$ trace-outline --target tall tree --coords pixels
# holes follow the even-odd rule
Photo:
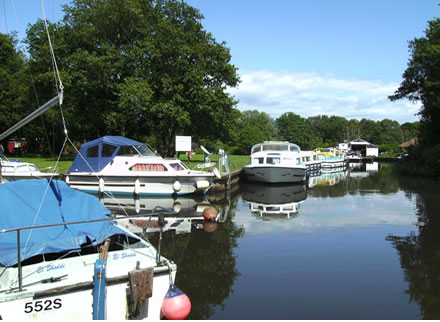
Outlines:
[[[8,35],[0,33],[0,57],[3,57],[0,61],[0,133],[6,130],[17,122],[26,111],[26,102],[27,92],[29,87],[25,81],[26,77],[25,64],[25,56],[16,48],[17,42],[16,38],[12,35]]]
[[[54,32],[59,48],[57,55],[64,78],[66,96],[65,102],[71,134],[79,141],[92,139],[106,134],[123,135],[136,139],[142,139],[155,136],[155,146],[162,154],[172,155],[175,135],[192,135],[196,140],[201,137],[228,138],[231,118],[236,102],[226,91],[226,87],[236,87],[239,81],[236,68],[230,64],[231,55],[224,43],[217,43],[210,33],[204,30],[201,21],[203,17],[198,10],[181,1],[173,0],[73,0],[70,6],[65,5],[63,22],[57,25]],[[45,36],[41,33],[35,33],[33,37],[28,38],[31,47]],[[37,50],[31,56],[37,63],[40,58]]]
[[[318,137],[314,132],[311,125],[298,115],[292,112],[288,112],[281,115],[276,121],[279,131],[279,135],[282,140],[286,140],[299,145],[302,150],[309,150],[315,148],[319,146],[321,142]]]
[[[403,72],[403,80],[399,87],[393,95],[389,97],[391,101],[406,98],[413,101],[419,101],[423,104],[418,114],[421,118],[420,126],[422,142],[428,146],[432,146],[440,143],[440,19],[438,18],[428,22],[428,26],[425,32],[425,37],[416,38],[409,42],[410,56],[407,69]]]

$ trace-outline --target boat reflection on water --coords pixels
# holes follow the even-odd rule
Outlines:
[[[242,198],[248,203],[252,214],[259,217],[263,220],[279,220],[288,219],[298,216],[300,205],[307,197],[307,188],[305,184],[273,184],[269,185],[244,183],[246,184],[240,184],[242,191]]]
[[[346,178],[347,176],[347,172],[349,172],[345,169],[338,168],[334,169],[330,169],[322,170],[320,174],[318,176],[310,177],[309,176],[308,187],[312,188],[316,186],[331,186],[336,184],[340,182]]]
[[[225,222],[228,213],[218,208],[218,215],[215,221],[212,222],[204,220],[203,211],[208,208],[213,206],[209,200],[204,196],[198,196],[171,198],[167,197],[139,197],[139,198],[104,195],[98,199],[111,211],[111,215],[117,217],[131,215],[137,215],[140,217],[119,221],[122,226],[133,233],[144,236],[151,234],[168,231],[174,231],[175,234],[180,234],[191,233],[192,227],[199,229],[212,230],[217,227],[217,222]],[[152,215],[154,209],[163,208],[167,210],[171,210],[171,214],[163,215],[155,211],[155,215]]]

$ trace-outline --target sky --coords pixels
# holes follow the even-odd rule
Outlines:
[[[305,118],[318,115],[339,116],[349,119],[367,119],[378,121],[388,118],[402,123],[418,121],[419,104],[403,100],[392,102],[387,98],[398,88],[410,57],[407,41],[424,36],[428,21],[440,17],[439,0],[282,0],[186,0],[188,4],[198,9],[204,17],[202,23],[205,30],[211,33],[218,43],[224,43],[231,51],[231,62],[237,69],[241,81],[238,87],[227,89],[239,102],[237,106],[239,110],[257,110],[268,114],[275,119],[287,112],[292,112]],[[43,17],[40,1],[44,6],[46,17],[53,22],[62,18],[61,5],[70,2],[66,0],[1,0],[0,17],[0,32],[19,31],[19,36],[24,35],[27,24]]]

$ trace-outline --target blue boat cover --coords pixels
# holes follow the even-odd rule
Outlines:
[[[119,150],[121,146],[129,146],[143,144],[143,143],[130,139],[120,136],[105,136],[83,144],[82,144],[80,149],[71,166],[68,173],[77,172],[99,172],[115,157]],[[103,144],[111,145],[116,147],[111,156],[102,156],[102,148]],[[86,152],[90,148],[94,147],[97,146],[96,156],[92,156]]]
[[[64,181],[52,180],[49,185],[49,180],[43,179],[35,179],[33,180],[22,180],[0,184],[0,201],[1,213],[0,230],[27,226],[40,225],[108,218],[109,210],[103,206],[97,198],[70,188]],[[136,239],[135,235],[127,233],[115,225],[113,221],[104,221],[100,222],[55,226],[51,227],[22,230],[20,234],[21,254],[21,261],[37,255],[75,250],[80,250],[81,246],[87,242],[96,245],[104,242],[106,238],[116,234],[123,234]],[[17,265],[17,232],[12,232],[0,233],[0,264],[6,266]],[[38,213],[41,204],[41,209]]]

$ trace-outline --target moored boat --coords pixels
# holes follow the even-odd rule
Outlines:
[[[51,169],[52,172],[42,172],[35,164],[27,162],[21,162],[18,160],[14,160],[10,161],[3,153],[4,151],[2,146],[0,144],[0,183],[8,182],[13,181],[25,179],[57,178],[60,175]],[[43,170],[48,170],[47,168]]]
[[[116,224],[115,219],[108,217],[109,211],[95,197],[71,189],[62,181],[40,179],[42,180],[23,180],[0,185],[0,202],[2,206],[2,229],[0,233],[0,314],[3,319],[75,319],[160,319],[163,300],[178,269],[174,263],[161,256],[151,244]],[[139,288],[134,282],[139,276],[145,276]]]
[[[338,150],[334,148],[319,148],[314,150],[321,162],[321,168],[323,169],[336,168],[345,168],[347,165],[349,160],[348,159],[345,155]]]
[[[318,154],[314,151],[302,151],[300,152],[303,164],[306,166],[309,173],[316,172],[317,172],[321,169],[321,165],[322,161],[319,159]]]
[[[105,136],[82,145],[66,176],[66,182],[73,188],[87,192],[98,193],[126,194],[139,196],[146,195],[183,195],[197,193],[206,193],[219,173],[214,163],[208,162],[199,166],[200,170],[191,170],[179,159],[163,158],[146,144],[120,136]],[[208,168],[212,171],[202,171],[203,167]]]
[[[300,148],[298,145],[284,141],[265,141],[265,142],[254,145],[251,150],[251,164],[243,166],[243,170],[246,180],[255,182],[278,183],[286,183],[301,182],[306,180],[306,173],[307,167],[301,162]]]

